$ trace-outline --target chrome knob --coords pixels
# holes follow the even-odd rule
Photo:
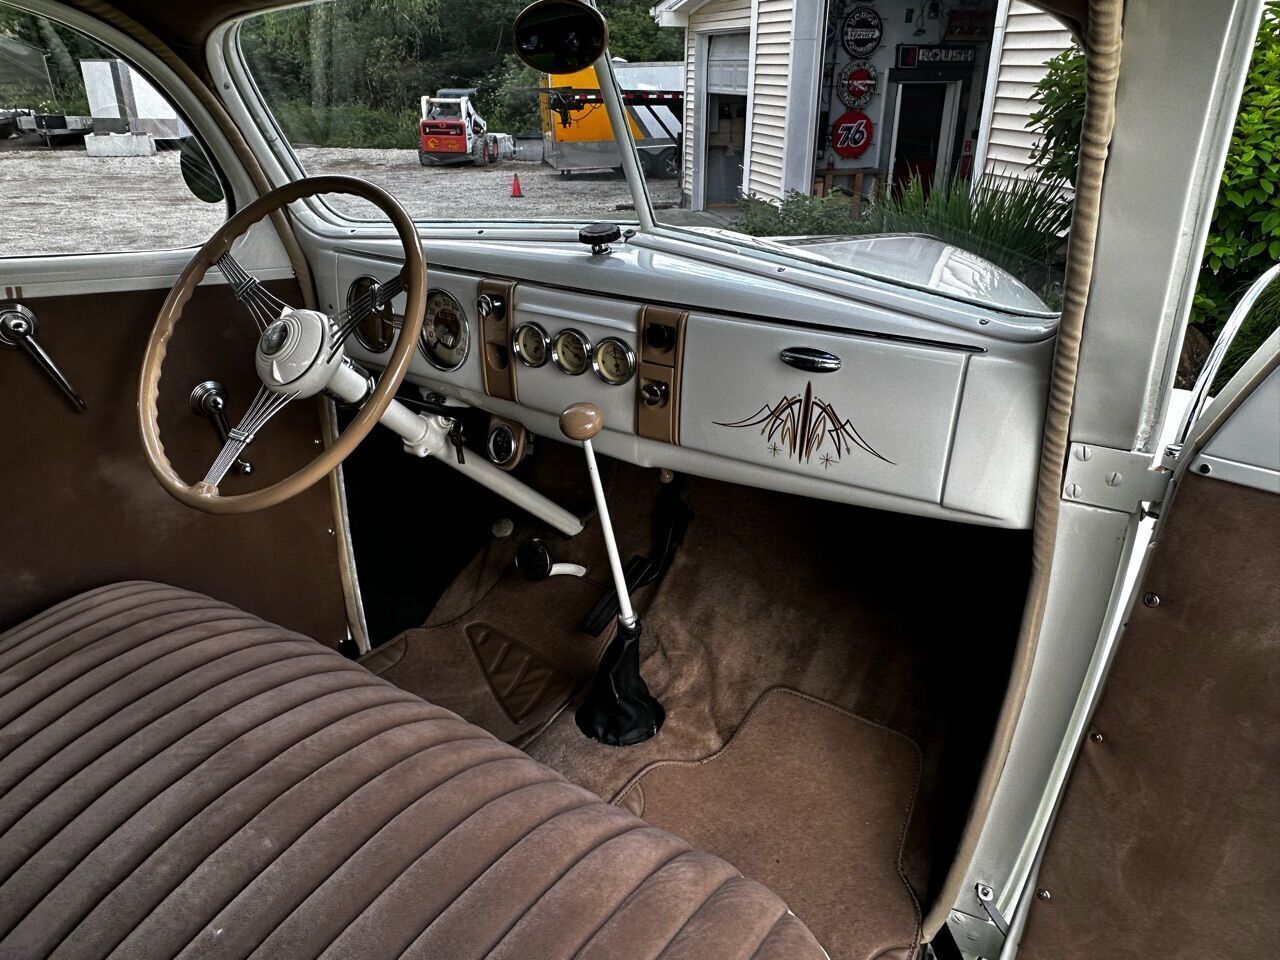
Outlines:
[[[669,386],[665,382],[657,381],[648,381],[643,384],[640,390],[642,402],[647,406],[652,407],[661,406],[667,402],[669,395]]]
[[[489,294],[481,294],[477,300],[477,311],[482,316],[494,316],[502,313],[505,308],[505,302],[502,297]]]

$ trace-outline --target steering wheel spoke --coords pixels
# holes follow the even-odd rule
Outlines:
[[[270,391],[265,387],[260,387],[248,409],[238,424],[229,431],[227,440],[202,481],[210,487],[216,488],[235,464],[243,452],[253,441],[260,430],[294,398],[295,394]]]
[[[255,321],[260,333],[275,320],[290,306],[266,289],[257,278],[253,277],[228,251],[214,262],[231,286],[234,296],[247,310]]]
[[[359,325],[371,314],[383,308],[404,290],[404,281],[401,273],[384,283],[375,285],[366,293],[354,301],[332,318],[334,330],[330,355],[334,356]]]

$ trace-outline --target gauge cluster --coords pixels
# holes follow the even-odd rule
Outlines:
[[[637,361],[635,352],[624,340],[613,336],[605,337],[593,345],[588,335],[578,329],[569,327],[560,330],[552,337],[543,326],[536,322],[525,321],[514,328],[511,338],[512,353],[520,363],[531,368],[541,368],[550,361],[561,372],[570,376],[580,376],[591,370],[601,382],[611,386],[621,386],[630,381],[636,373]]]

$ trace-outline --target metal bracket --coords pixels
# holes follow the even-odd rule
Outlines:
[[[1173,474],[1149,454],[1073,442],[1068,458],[1062,492],[1063,499],[1127,513],[1136,512],[1144,502],[1162,502]]]
[[[973,915],[953,909],[948,916],[947,927],[957,947],[963,956],[968,957],[995,958],[1000,956],[1006,937],[990,919]]]

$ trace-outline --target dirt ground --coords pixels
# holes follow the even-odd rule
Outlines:
[[[163,151],[152,157],[102,158],[88,156],[80,144],[48,149],[24,140],[0,142],[0,256],[166,248],[200,244],[224,221],[223,206],[203,203],[189,193],[180,175],[177,151]],[[565,179],[543,163],[508,161],[486,167],[421,167],[415,150],[374,150],[301,147],[296,151],[309,174],[336,173],[361,176],[386,188],[415,217],[425,219],[632,219],[630,192],[624,178],[611,172],[579,173]],[[671,206],[679,201],[676,180],[650,183],[654,206]],[[371,215],[363,202],[339,197],[333,203],[340,212],[359,217]],[[512,179],[518,174],[524,197],[511,197]]]

